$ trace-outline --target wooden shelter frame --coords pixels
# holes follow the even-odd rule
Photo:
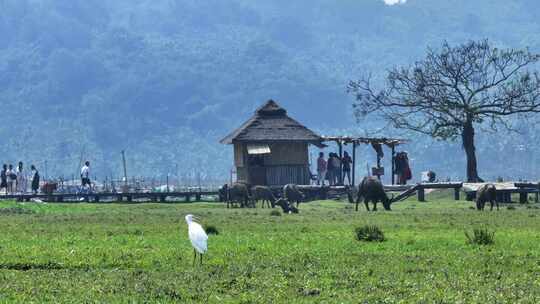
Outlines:
[[[355,185],[356,153],[356,149],[358,145],[363,144],[379,144],[387,146],[391,149],[391,180],[393,186],[395,183],[394,167],[395,165],[396,147],[403,144],[405,144],[409,141],[405,139],[389,138],[375,138],[365,137],[343,136],[322,136],[324,142],[334,142],[337,144],[339,151],[339,157],[342,158],[343,156],[343,146],[350,144],[352,144],[352,184]],[[381,167],[381,156],[377,154],[377,168],[380,169]],[[344,178],[343,173],[343,168],[341,167],[340,183],[342,183]],[[376,176],[380,179],[380,175]]]

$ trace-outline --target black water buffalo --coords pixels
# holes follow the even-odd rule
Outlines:
[[[484,210],[484,209],[486,202],[490,202],[490,210],[492,211],[495,204],[496,204],[497,210],[499,210],[499,204],[496,199],[496,189],[495,185],[491,184],[486,184],[482,186],[477,190],[476,201],[476,205],[478,210]]]
[[[370,211],[369,202],[373,202],[373,211],[377,211],[377,203],[380,202],[382,203],[385,210],[391,210],[391,201],[385,193],[384,188],[382,184],[377,178],[371,177],[365,177],[359,185],[358,190],[356,201],[350,191],[348,194],[348,198],[351,203],[355,203],[356,207],[356,211],[358,211],[358,205],[363,198],[367,211]]]

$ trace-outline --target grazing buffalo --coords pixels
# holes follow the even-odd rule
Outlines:
[[[297,185],[293,184],[288,184],[284,186],[283,191],[283,198],[289,202],[292,206],[296,201],[296,206],[298,209],[300,202],[304,201],[305,200],[305,196],[299,189]]]
[[[242,207],[249,207],[250,198],[247,184],[239,183],[234,183],[231,185],[224,185],[220,190],[220,197],[221,195],[225,196],[225,201],[228,209],[231,205],[238,204]]]
[[[381,182],[377,179],[373,177],[365,177],[359,185],[358,188],[358,192],[356,200],[354,200],[352,193],[348,192],[348,198],[351,203],[355,203],[356,207],[356,211],[358,211],[358,206],[362,198],[363,198],[367,211],[370,211],[369,202],[373,202],[373,211],[377,211],[377,203],[380,202],[382,203],[385,210],[391,210],[391,201],[386,194],[383,186]]]
[[[486,202],[490,202],[490,210],[492,211],[495,204],[496,204],[497,210],[499,210],[499,204],[496,199],[496,189],[495,185],[491,184],[486,184],[482,186],[477,190],[476,205],[478,210],[484,210],[484,209]]]
[[[289,203],[287,200],[283,199],[280,199],[275,202],[275,205],[281,207],[283,212],[287,214],[294,213],[299,213],[299,210],[294,205]]]
[[[252,198],[255,204],[255,206],[258,201],[262,201],[262,208],[264,208],[265,204],[270,208],[270,207],[274,208],[275,206],[276,198],[270,188],[266,186],[255,186],[251,188]]]

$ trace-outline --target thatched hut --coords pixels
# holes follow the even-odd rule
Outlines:
[[[270,100],[255,111],[255,115],[220,142],[224,144],[232,144],[234,148],[234,162],[237,173],[237,180],[253,185],[262,185],[279,186],[291,183],[304,185],[310,183],[309,158],[308,145],[322,146],[322,138],[318,135],[287,115],[287,111],[281,107],[273,100]]]

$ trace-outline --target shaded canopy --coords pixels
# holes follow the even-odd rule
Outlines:
[[[235,142],[263,142],[288,141],[307,142],[321,147],[323,139],[317,134],[301,124],[287,115],[287,111],[281,107],[273,100],[270,100],[256,110],[254,115],[239,128],[220,141],[222,144],[231,144]]]
[[[323,136],[324,141],[331,141],[340,142],[346,144],[352,143],[359,144],[378,144],[385,145],[389,147],[393,147],[401,145],[407,143],[407,139],[387,138],[384,137],[382,138],[358,137],[354,136]]]

